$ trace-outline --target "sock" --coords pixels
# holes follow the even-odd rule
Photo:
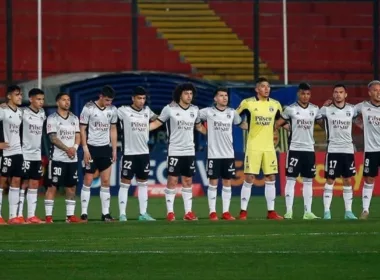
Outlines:
[[[345,207],[345,211],[350,211],[351,213],[352,209],[353,195],[353,191],[351,186],[343,186],[343,196]]]
[[[81,214],[88,214],[88,208],[90,200],[91,194],[91,188],[87,186],[83,185],[82,187],[81,194],[81,198],[80,196],[81,202]]]
[[[303,189],[304,207],[304,211],[308,213],[311,213],[311,209],[313,196],[313,179],[311,178],[303,178]]]
[[[37,200],[38,190],[36,189],[28,189],[27,196],[27,204],[28,216],[26,217],[30,218],[35,216],[35,212],[37,204]]]
[[[324,189],[323,197],[324,209],[325,212],[330,211],[331,201],[332,203],[333,191],[333,185],[328,185],[330,184],[326,183]]]
[[[19,196],[19,203],[17,216],[19,217],[23,217],[23,211],[25,199],[25,191],[24,189],[20,189]]]
[[[245,181],[244,182],[241,191],[241,210],[242,210],[246,211],[248,206],[249,201],[251,196],[251,192],[252,184]]]
[[[364,183],[363,189],[362,191],[362,195],[363,211],[365,211],[369,212],[369,209],[372,196],[374,185],[375,184],[370,184]]]
[[[192,195],[193,197],[192,191],[192,187],[182,187],[182,196],[184,204],[185,214],[192,211]]]
[[[266,181],[265,184],[265,195],[267,203],[267,207],[268,211],[274,211],[276,194],[275,181]]]
[[[231,199],[232,194],[231,187],[229,187],[223,186],[222,191],[222,197],[223,213],[229,212],[230,205]]]
[[[296,178],[291,177],[287,177],[285,188],[285,193],[286,211],[287,213],[292,212],[294,199],[294,191],[296,182]]]
[[[118,195],[119,211],[119,215],[126,215],[126,210],[128,199],[128,192],[130,185],[131,184],[120,183],[120,186]]]
[[[69,200],[67,199],[65,200],[66,204],[66,216],[68,217],[73,216],[75,211],[75,207],[76,201],[74,200]]]
[[[207,193],[209,209],[209,213],[216,212],[216,208],[217,190],[217,186],[215,186],[209,185],[208,188]]]
[[[0,188],[0,217],[2,217],[2,213],[1,215],[2,211],[2,202],[3,192],[3,188]]]
[[[102,214],[104,215],[109,214],[110,202],[110,191],[109,187],[101,187],[100,192],[101,205],[102,209]]]
[[[52,216],[54,203],[54,200],[47,200],[45,198],[45,212],[46,214],[44,215],[48,216]]]
[[[18,188],[10,187],[9,190],[8,198],[9,200],[9,219],[17,217],[17,212],[19,203],[20,189]]]
[[[138,190],[138,197],[140,214],[143,215],[147,213],[148,199],[148,183],[146,182],[137,182]]]
[[[171,189],[167,188],[163,191],[165,192],[165,196],[167,211],[167,213],[174,212],[174,202],[176,193],[176,189]]]

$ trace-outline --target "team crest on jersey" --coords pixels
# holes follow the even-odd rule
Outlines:
[[[296,115],[297,115],[301,114],[297,111]]]
[[[146,118],[148,118],[148,114],[145,113],[144,116]]]
[[[74,126],[75,126],[75,122],[72,122],[71,125]]]
[[[350,117],[351,115],[351,114],[348,110],[346,113],[346,116]]]
[[[271,107],[269,107],[269,111],[272,112],[274,111],[274,109],[271,105]]]
[[[107,118],[110,119],[111,117],[111,113],[107,113]]]
[[[192,112],[191,111],[190,115],[193,119],[194,116],[194,113]]]
[[[227,114],[227,118],[230,119],[231,117],[231,115],[229,114]]]
[[[313,117],[314,116],[314,112],[310,112],[310,116]]]

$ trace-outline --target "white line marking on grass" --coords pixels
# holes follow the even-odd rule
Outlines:
[[[246,250],[234,251],[229,250],[223,251],[201,250],[183,250],[177,251],[167,250],[79,250],[57,249],[0,249],[0,253],[30,253],[34,254],[36,253],[59,254],[65,253],[72,254],[122,254],[126,255],[141,254],[249,254],[280,254],[287,255],[296,254],[300,255],[319,254],[379,254],[380,252],[375,250],[371,251],[341,251],[319,250],[306,251],[298,250]]]
[[[77,241],[84,242],[82,241],[105,240],[110,240],[108,241],[117,240],[121,240],[125,239],[132,240],[156,240],[179,239],[188,239],[227,238],[240,238],[238,237],[247,238],[277,237],[298,236],[369,236],[380,235],[380,232],[306,232],[302,233],[286,233],[252,234],[232,234],[198,235],[178,235],[156,236],[127,237],[116,237],[94,238],[86,238],[46,239],[30,239],[8,240],[0,240],[0,244],[9,243],[35,243],[52,242],[73,241]]]

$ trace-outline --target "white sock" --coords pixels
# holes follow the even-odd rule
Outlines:
[[[19,203],[17,216],[19,217],[23,217],[23,211],[25,199],[25,191],[24,189],[20,189],[19,196]]]
[[[126,215],[126,210],[128,199],[128,192],[130,185],[131,184],[120,183],[120,186],[118,194],[119,211],[119,215]]]
[[[18,188],[10,187],[9,190],[8,198],[9,202],[9,219],[17,217],[17,212],[19,203],[20,189],[21,188]]]
[[[217,190],[217,186],[215,186],[209,185],[208,188],[207,193],[209,209],[209,213],[216,212],[216,208]]]
[[[69,200],[67,199],[65,200],[66,204],[66,216],[68,216],[69,217],[74,215],[76,202],[75,200]]]
[[[369,209],[371,200],[374,187],[374,184],[370,184],[364,183],[363,189],[362,191],[362,195],[363,211],[365,211],[369,212]]]
[[[303,189],[304,207],[304,211],[308,213],[311,213],[311,209],[313,196],[313,179],[311,178],[303,178]]]
[[[229,187],[223,186],[222,191],[222,197],[223,213],[229,212],[230,205],[231,199],[232,194],[231,187]]]
[[[101,187],[100,192],[101,205],[102,209],[102,214],[104,215],[109,214],[110,202],[110,188],[108,187]]]
[[[351,213],[352,209],[353,195],[353,191],[351,186],[344,186],[343,189],[343,196],[345,207],[345,211],[350,211]]]
[[[185,214],[192,211],[192,198],[193,196],[192,191],[192,187],[182,187],[182,196],[184,204]]]
[[[287,177],[285,188],[285,196],[286,208],[286,212],[288,213],[292,212],[293,208],[294,196],[296,180],[296,178],[291,177]]]
[[[88,214],[88,208],[91,196],[91,187],[90,187],[83,185],[82,187],[81,194],[81,198],[80,196],[81,202],[81,214]]]
[[[330,211],[330,208],[333,196],[333,185],[328,185],[330,184],[326,183],[324,189],[323,197],[324,209],[325,212]]]
[[[35,212],[37,204],[37,201],[38,189],[31,189],[29,188],[27,192],[27,202],[28,218],[30,218],[35,216]]]
[[[3,188],[0,188],[0,217],[2,217],[2,204],[3,192]]]
[[[138,190],[138,197],[140,214],[143,215],[147,213],[148,201],[148,183],[146,182],[137,182]]]
[[[44,215],[48,216],[52,216],[54,203],[54,200],[47,200],[45,198],[45,212],[46,214]]]
[[[265,196],[267,203],[267,207],[268,211],[274,211],[275,206],[276,190],[275,185],[275,181],[266,181],[265,184]]]
[[[167,188],[163,191],[165,192],[165,196],[167,211],[167,213],[171,213],[172,211],[174,214],[174,202],[176,194],[176,189],[171,189]]]
[[[246,211],[248,206],[249,201],[251,196],[251,192],[252,184],[248,183],[249,182],[244,181],[241,191],[241,210],[242,210]]]

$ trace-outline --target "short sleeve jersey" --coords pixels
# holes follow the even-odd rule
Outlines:
[[[373,104],[369,101],[365,101],[360,103],[355,106],[355,110],[357,113],[362,115],[364,130],[364,152],[380,152],[380,107]]]
[[[233,132],[233,125],[238,125],[242,122],[241,118],[233,108],[227,108],[222,111],[215,107],[208,107],[200,110],[200,119],[207,122],[207,141],[208,159],[217,159],[234,158],[233,139],[232,130]]]
[[[131,106],[122,106],[118,108],[118,117],[121,123],[123,131],[123,147],[124,155],[136,155],[149,154],[149,149],[148,145],[149,137],[149,125],[150,121],[156,118],[156,114],[147,106],[138,111]]]
[[[256,97],[244,99],[241,103],[237,110],[240,115],[247,115],[247,121],[249,126],[247,143],[246,150],[257,151],[274,151],[274,124],[276,119],[280,117],[282,110],[281,104],[277,101],[273,99],[269,98],[265,100],[260,100]]]
[[[46,119],[45,111],[42,109],[35,111],[29,107],[23,108],[22,139],[22,150],[24,159],[30,161],[41,161],[41,144],[43,129],[44,122]]]
[[[21,143],[20,131],[22,122],[22,118],[23,112],[19,107],[14,110],[7,104],[5,103],[0,106],[0,120],[2,128],[0,132],[3,134],[1,138],[3,138],[5,143],[6,141],[9,145],[8,148],[3,150],[3,156],[10,156],[18,154],[22,154]]]

